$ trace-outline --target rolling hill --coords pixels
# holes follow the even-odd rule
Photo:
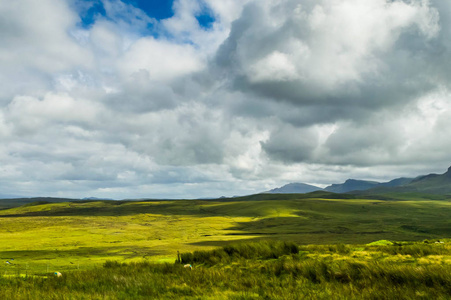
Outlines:
[[[36,204],[57,203],[67,202],[74,201],[80,201],[76,199],[63,198],[41,197],[34,197],[32,198],[20,198],[4,199],[0,199],[0,210],[5,209],[22,206],[25,205]]]
[[[387,186],[379,185],[373,188],[366,190],[353,192],[353,194],[359,194],[363,196],[374,195],[399,194],[432,195],[429,197],[433,197],[433,195],[442,195],[444,196],[451,195],[451,167],[443,174],[431,174],[419,176],[413,179],[405,181],[407,182],[399,186]]]

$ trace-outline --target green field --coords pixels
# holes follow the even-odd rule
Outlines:
[[[362,257],[363,261],[375,256],[359,246],[380,240],[403,241],[443,240],[451,236],[451,202],[447,200],[430,200],[410,198],[401,201],[369,199],[325,199],[302,195],[258,195],[242,198],[218,200],[130,201],[79,201],[41,204],[37,203],[0,210],[0,258],[2,262],[0,271],[4,279],[19,276],[41,280],[55,280],[42,278],[56,271],[73,276],[79,272],[99,272],[106,261],[115,261],[121,264],[170,263],[172,269],[178,251],[182,253],[214,249],[243,241],[276,240],[303,245],[322,245],[345,244],[353,245],[346,255]],[[437,254],[436,258],[426,255],[422,255],[424,262],[451,267],[449,252]],[[314,250],[309,256],[323,257],[319,252]],[[397,255],[386,254],[402,261]],[[220,291],[221,297],[227,298],[226,294]]]

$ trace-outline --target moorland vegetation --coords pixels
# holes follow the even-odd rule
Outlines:
[[[451,230],[451,202],[445,197],[429,197],[414,194],[394,195],[380,199],[374,197],[363,199],[353,195],[338,196],[321,192],[312,194],[258,195],[230,199],[163,201],[104,201],[36,202],[17,207],[9,206],[0,211],[0,237],[1,281],[0,299],[150,299],[299,299],[308,298],[331,299],[445,299],[451,295],[451,244],[449,239]],[[184,268],[183,264],[192,264],[193,270]],[[61,272],[61,277],[53,276],[54,272]]]
[[[447,299],[451,294],[451,244],[449,240],[444,242],[426,241],[422,242],[394,243],[389,242],[363,245],[318,245],[300,246],[287,242],[262,241],[254,243],[243,243],[225,246],[214,250],[189,253],[182,253],[180,262],[162,264],[146,262],[121,263],[117,261],[106,261],[102,267],[97,267],[91,270],[69,272],[60,277],[52,276],[36,276],[0,278],[1,285],[0,298],[5,299]],[[183,263],[193,263],[193,269],[184,268]]]

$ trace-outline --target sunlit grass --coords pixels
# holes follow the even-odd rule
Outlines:
[[[450,201],[388,201],[357,199],[316,199],[247,201],[144,201],[138,202],[116,201],[92,201],[30,205],[0,211],[0,255],[2,272],[40,274],[50,270],[82,270],[91,269],[111,259],[123,262],[134,262],[143,260],[153,262],[172,262],[179,251],[184,252],[213,249],[234,241],[268,238],[295,242],[299,244],[333,244],[348,243],[361,244],[383,239],[396,240],[420,240],[447,237],[451,231]],[[6,265],[5,261],[14,257],[13,265]]]
[[[394,245],[308,245],[299,247],[289,242],[276,242],[266,241],[234,244],[210,251],[201,251],[181,254],[182,261],[178,263],[157,264],[143,261],[125,263],[109,259],[103,266],[86,271],[70,271],[63,273],[63,277],[56,277],[49,274],[45,277],[4,276],[0,278],[0,298],[5,299],[179,299],[417,299],[447,299],[451,293],[451,265],[444,263],[442,258],[451,257],[450,240],[444,240],[442,244],[422,242],[412,243],[394,243]],[[395,254],[406,245],[411,253],[423,253],[416,256]],[[182,267],[184,263],[192,263],[193,270]],[[440,259],[426,253],[441,252]]]

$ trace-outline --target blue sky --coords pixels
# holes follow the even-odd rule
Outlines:
[[[174,8],[173,10],[174,1],[160,0],[126,0],[122,2],[124,3],[140,9],[146,13],[146,15],[159,21],[170,18],[174,16]],[[95,18],[99,16],[106,17],[106,12],[102,1],[98,0],[80,0],[88,5],[84,6],[79,6],[84,8],[79,11],[83,27],[89,27],[95,22]],[[213,22],[215,21],[214,14],[208,6],[201,2],[199,2],[202,8],[195,16],[200,26],[206,29],[211,28]]]
[[[324,187],[351,178],[381,181],[430,173],[444,173],[450,165],[451,91],[451,1],[333,0],[176,0],[172,1],[72,0],[13,0],[0,3],[0,194],[31,196],[131,198],[189,198],[231,196],[257,193],[293,182],[303,182]]]
[[[130,1],[124,1],[130,4],[141,9],[146,12],[147,15],[158,20],[165,19],[169,18],[173,16],[174,12],[172,8],[173,4],[173,1],[161,0],[134,0]]]

